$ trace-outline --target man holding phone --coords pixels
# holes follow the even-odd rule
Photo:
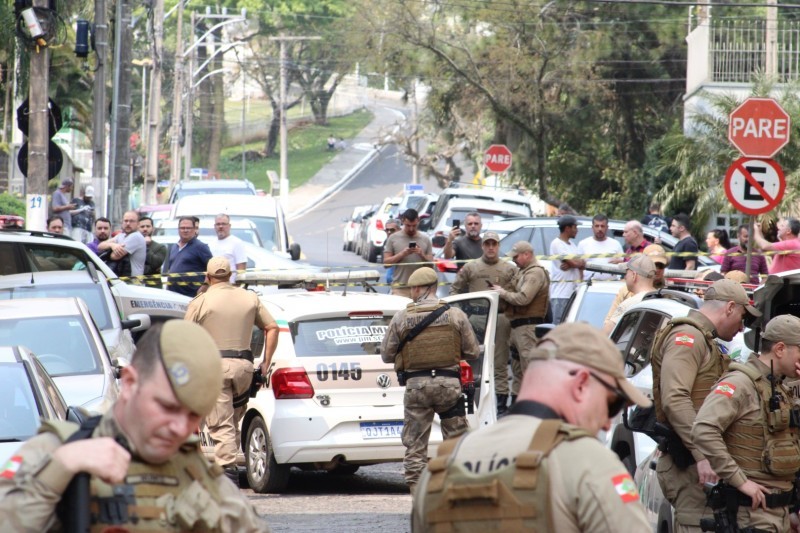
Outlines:
[[[391,293],[411,298],[411,291],[407,284],[412,273],[424,266],[429,266],[433,259],[433,252],[431,242],[427,235],[417,231],[419,220],[418,212],[413,209],[408,209],[400,217],[403,224],[402,231],[395,233],[388,238],[384,245],[384,263],[386,267],[395,265]]]
[[[448,235],[444,248],[444,254],[445,258],[449,259],[456,258],[458,269],[460,270],[466,261],[480,258],[483,254],[482,241],[481,243],[482,220],[479,212],[469,212],[465,218],[464,223],[466,234],[462,229],[460,220],[453,220],[453,228]]]

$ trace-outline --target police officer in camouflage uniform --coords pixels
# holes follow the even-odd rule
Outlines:
[[[512,281],[512,286],[509,290],[495,283],[491,288],[498,292],[501,300],[507,304],[506,314],[509,319],[511,328],[510,345],[515,348],[520,360],[518,365],[512,365],[514,380],[512,387],[512,395],[517,396],[521,377],[536,341],[535,326],[544,322],[548,309],[550,280],[548,271],[538,264],[531,244],[526,241],[516,242],[507,254],[520,269]]]
[[[498,257],[499,249],[499,237],[497,233],[487,230],[482,239],[482,245],[483,255],[479,258],[463,265],[450,289],[451,295],[482,291],[487,290],[490,285],[498,285],[507,289],[513,288],[512,281],[517,269],[512,263],[502,260]],[[506,412],[509,393],[508,376],[510,322],[503,312],[506,304],[501,300],[497,319],[496,336],[494,359],[494,376],[498,416]]]
[[[624,406],[633,403],[646,407],[651,402],[626,380],[622,360],[615,345],[594,326],[579,323],[558,325],[533,347],[531,359],[524,376],[519,399],[496,424],[471,431],[461,438],[443,442],[421,479],[413,499],[412,532],[440,531],[483,532],[528,531],[568,533],[642,533],[651,531],[640,502],[635,482],[614,453],[597,440],[596,435],[601,429],[609,430],[611,420]]]
[[[5,530],[34,532],[63,530],[75,513],[86,512],[91,531],[268,531],[268,527],[219,468],[205,460],[195,433],[201,420],[213,408],[222,385],[219,351],[208,333],[198,325],[179,320],[173,320],[151,326],[141,339],[131,365],[122,368],[120,396],[85,439],[67,442],[80,428],[71,422],[44,421],[39,435],[26,442],[0,470],[0,523]],[[67,508],[63,514],[55,511],[73,477],[82,472],[90,474],[88,509]]]
[[[674,434],[662,447],[663,455],[658,459],[657,473],[662,492],[675,509],[676,531],[700,531],[699,523],[704,514],[707,499],[702,486],[707,482],[715,483],[718,479],[708,460],[692,441],[691,434],[697,411],[722,374],[726,372],[730,361],[720,350],[715,337],[728,342],[743,328],[745,315],[761,316],[760,312],[750,305],[750,301],[741,285],[731,280],[723,279],[714,282],[706,291],[703,304],[698,311],[693,310],[685,317],[673,318],[657,334],[652,347],[653,394],[657,420],[671,428]]]
[[[414,302],[394,315],[381,345],[381,358],[386,363],[394,363],[397,372],[405,372],[404,419],[402,442],[406,449],[404,460],[405,479],[412,492],[427,463],[428,445],[434,414],[439,414],[444,439],[460,435],[468,429],[462,398],[459,363],[461,359],[472,360],[479,356],[480,347],[468,318],[460,309],[448,308],[416,335],[413,340],[406,341],[409,333],[429,315],[447,304],[436,299],[437,274],[429,267],[422,267],[412,274],[408,282]]]
[[[800,471],[800,428],[791,425],[792,393],[782,384],[785,377],[794,379],[800,376],[800,318],[790,315],[779,315],[768,322],[761,338],[761,353],[751,355],[746,363],[731,363],[727,374],[723,376],[705,400],[697,415],[692,432],[692,439],[697,450],[709,459],[711,466],[721,479],[741,492],[741,500],[751,499],[752,505],[748,506],[744,500],[740,502],[737,520],[739,528],[752,527],[763,531],[782,532],[800,530],[799,524],[794,516],[794,529],[790,523],[790,506],[798,502],[794,487],[797,472]]]

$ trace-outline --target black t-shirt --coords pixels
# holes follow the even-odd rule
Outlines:
[[[696,252],[699,250],[697,242],[691,236],[687,236],[676,244],[673,250],[674,253],[687,252]],[[697,261],[697,256],[683,256],[685,257],[672,256],[669,264],[667,268],[672,269],[682,270],[686,268],[686,260],[693,260]]]
[[[458,261],[463,261],[480,258],[483,254],[481,239],[473,240],[465,236],[461,236],[453,241],[453,248],[455,255],[455,259]],[[458,263],[459,271],[464,263]]]

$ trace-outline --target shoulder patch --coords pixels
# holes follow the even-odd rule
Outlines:
[[[22,456],[16,455],[10,458],[5,464],[0,472],[0,478],[9,479],[13,479],[16,473],[19,469],[23,461]]]
[[[623,503],[627,503],[639,501],[639,494],[634,481],[628,473],[624,473],[613,477],[611,480],[616,492],[619,496]]]
[[[731,398],[735,392],[736,386],[731,383],[727,382],[720,382],[715,388],[713,392],[716,394],[721,394]]]
[[[695,339],[693,335],[685,333],[677,333],[675,337],[675,342],[674,340],[675,345],[693,347]]]

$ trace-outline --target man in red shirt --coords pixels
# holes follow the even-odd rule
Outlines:
[[[756,247],[763,251],[793,251],[796,252],[784,255],[774,255],[772,263],[769,269],[769,274],[775,274],[786,271],[800,269],[800,238],[797,237],[800,233],[800,221],[793,218],[781,218],[777,224],[777,233],[779,241],[775,243],[771,243],[765,239],[758,224],[755,225],[754,238]]]

